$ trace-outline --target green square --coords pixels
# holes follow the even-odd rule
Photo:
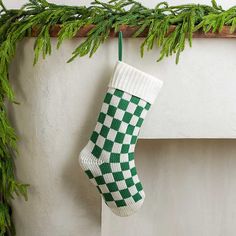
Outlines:
[[[111,153],[110,158],[109,162],[110,161],[112,163],[120,163],[120,156],[122,156],[118,153]]]
[[[142,119],[144,118],[139,118],[139,119],[136,125],[137,127],[141,127],[144,120]]]
[[[114,117],[114,116],[116,112],[117,108],[111,105],[109,105],[107,113],[109,116]]]
[[[149,110],[151,106],[150,102],[149,104],[148,102],[145,107],[146,110]]]
[[[112,194],[108,193],[103,193],[103,198],[104,196],[105,201],[109,202],[110,201],[114,201],[113,196],[112,198]]]
[[[121,121],[117,119],[113,119],[111,124],[111,128],[117,131],[118,130],[119,130],[121,123]]]
[[[130,103],[126,100],[125,99],[121,99],[118,105],[118,108],[125,111],[127,108],[129,104]]]
[[[131,140],[131,144],[136,144],[137,140],[137,136],[132,136]]]
[[[130,169],[129,162],[122,162],[124,163],[120,163],[121,167],[121,168],[123,171],[128,170]]]
[[[121,195],[124,199],[127,198],[129,198],[131,195],[130,191],[128,189],[124,189],[119,191]]]
[[[130,125],[128,125],[126,132],[128,134],[132,135],[134,131],[135,127],[136,126]]]
[[[102,112],[101,111],[98,118],[98,122],[102,124],[103,124],[106,116],[107,115]]]
[[[123,96],[124,92],[118,89],[116,89],[114,93],[114,95],[121,98]]]
[[[133,196],[132,196],[135,202],[136,202],[142,199],[141,195],[138,193],[137,193]]]
[[[85,172],[89,179],[95,178],[94,177],[91,171],[90,170],[86,170]]]
[[[104,180],[103,176],[98,176],[94,178],[96,179],[95,180],[98,185],[101,185],[105,184],[105,180]]]
[[[92,154],[97,158],[99,158],[101,154],[102,150],[101,148],[95,145],[95,146],[92,151]]]
[[[140,182],[136,184],[136,187],[138,191],[144,190],[143,189],[142,184]]]
[[[109,173],[113,172],[112,171],[109,163],[104,163],[100,165],[99,166],[101,171],[103,175]]]
[[[124,180],[124,176],[122,172],[116,172],[112,173],[113,176],[115,181],[119,181]]]
[[[115,192],[119,190],[117,185],[114,181],[113,183],[108,183],[107,186],[110,192]]]
[[[134,185],[134,182],[132,177],[130,178],[129,178],[125,180],[127,187],[130,187]]]
[[[123,144],[121,149],[121,153],[128,153],[129,151],[129,149],[130,145],[128,144]]]
[[[107,139],[107,141],[106,139],[103,147],[104,151],[105,150],[109,152],[111,152],[112,148],[114,144],[112,141]]]
[[[128,112],[125,112],[125,113],[122,120],[123,121],[127,123],[129,123],[132,117],[132,114]]]
[[[110,104],[111,98],[112,98],[112,94],[108,93],[107,93],[104,99],[104,103]]]
[[[124,200],[119,200],[115,201],[115,202],[117,206],[117,207],[121,207],[126,206],[126,204]]]
[[[105,138],[106,138],[109,132],[109,128],[107,126],[103,125],[101,131],[100,130],[100,135]]]
[[[135,96],[132,96],[131,100],[130,101],[135,104],[138,104],[140,102],[140,98]]]
[[[123,142],[125,135],[124,133],[117,132],[115,139],[115,142],[119,143],[123,143]]]
[[[131,175],[134,176],[137,174],[136,168],[134,166],[131,170]]]
[[[135,158],[134,153],[128,153],[128,155],[129,161],[130,161],[134,160],[134,156]]]
[[[90,140],[95,144],[99,135],[97,132],[93,131],[92,135],[91,136]]]
[[[135,115],[139,117],[141,114],[143,110],[143,107],[139,106],[137,106],[134,112],[134,116]]]

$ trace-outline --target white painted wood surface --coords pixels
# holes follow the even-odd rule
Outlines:
[[[146,196],[144,204],[140,211],[136,214],[132,216],[122,218],[114,215],[104,203],[103,205],[102,220],[102,236],[159,236],[230,236],[236,235],[236,226],[235,222],[236,216],[236,173],[235,169],[236,165],[236,140],[140,140],[136,152],[136,163],[139,175],[143,183]]]
[[[155,76],[164,81],[164,86],[156,102],[153,106],[146,119],[140,133],[141,138],[236,138],[236,108],[235,103],[236,95],[235,91],[236,85],[236,78],[232,75],[236,74],[236,61],[235,56],[236,44],[236,40],[224,39],[198,39],[194,40],[192,49],[186,49],[181,58],[179,66],[175,66],[174,59],[167,59],[159,63],[154,62],[158,53],[158,49],[147,54],[144,59],[140,58],[138,49],[142,39],[129,39],[124,41],[124,61],[138,68]],[[32,81],[36,78],[42,78],[42,87],[52,86],[54,90],[60,90],[64,97],[72,96],[76,99],[68,107],[77,107],[79,112],[78,119],[79,126],[85,126],[92,130],[103,99],[106,91],[108,82],[112,74],[117,58],[117,47],[116,40],[110,40],[106,45],[102,46],[92,59],[85,58],[79,59],[69,64],[65,63],[76,44],[78,39],[66,43],[60,51],[55,51],[53,55],[44,61],[40,61],[38,65],[34,68],[31,67],[33,39],[25,40],[21,50],[24,61],[18,62],[17,69],[21,72],[20,76],[26,77],[25,71],[31,73]]]

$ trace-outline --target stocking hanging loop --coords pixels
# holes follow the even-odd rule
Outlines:
[[[122,48],[122,44],[123,38],[122,31],[119,31],[118,46],[118,57],[119,61],[122,61],[122,50],[123,52]]]

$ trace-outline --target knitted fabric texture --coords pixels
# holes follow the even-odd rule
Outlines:
[[[100,113],[97,120],[97,123],[88,143],[80,153],[79,161],[82,168],[90,180],[96,187],[104,199],[106,204],[116,215],[123,216],[127,216],[133,214],[142,206],[145,196],[142,185],[139,179],[135,165],[134,155],[135,147],[140,129],[147,113],[159,92],[162,85],[161,81],[129,65],[122,62],[118,62],[115,69],[112,79],[109,84]]]

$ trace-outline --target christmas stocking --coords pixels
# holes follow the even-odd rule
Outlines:
[[[143,203],[145,196],[142,185],[138,177],[135,165],[134,156],[135,147],[137,140],[140,128],[151,105],[154,101],[162,85],[161,81],[129,65],[122,62],[118,62],[112,79],[109,84],[97,122],[96,126],[87,144],[81,152],[79,159],[80,164],[90,180],[96,187],[104,199],[106,204],[116,214],[120,216],[127,216],[132,214],[138,210]]]

